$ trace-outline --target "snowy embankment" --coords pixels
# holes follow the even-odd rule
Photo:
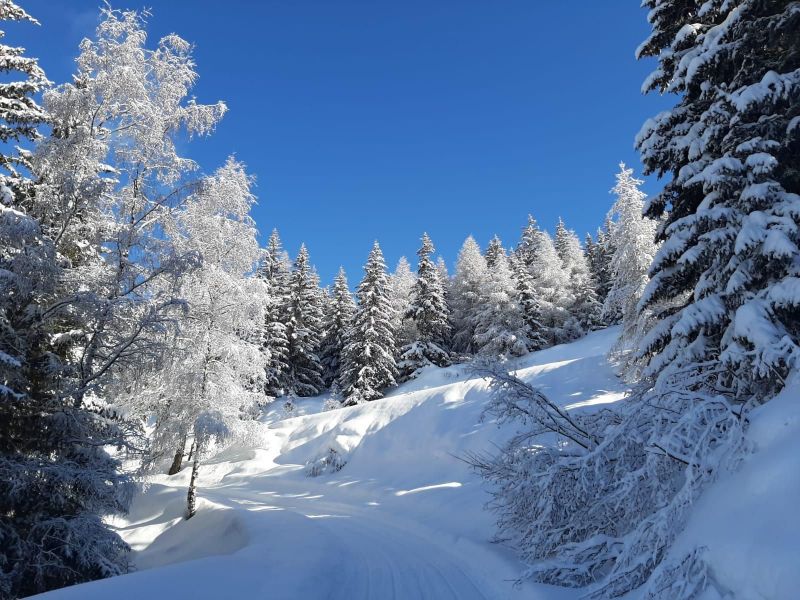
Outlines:
[[[161,476],[135,501],[130,516],[114,524],[134,549],[137,573],[47,593],[48,599],[235,598],[460,598],[573,599],[581,593],[529,583],[513,587],[522,567],[508,548],[488,542],[493,532],[492,515],[482,509],[487,497],[479,479],[461,459],[467,453],[491,450],[511,433],[480,417],[487,400],[486,382],[472,377],[462,365],[444,369],[433,369],[391,393],[385,400],[322,413],[323,397],[299,401],[294,417],[286,419],[279,407],[264,417],[262,440],[253,447],[233,447],[205,464],[200,477],[198,514],[189,521],[182,520],[189,469],[173,477]],[[697,521],[679,543],[704,542],[727,587],[753,586],[755,592],[792,584],[786,566],[797,560],[798,516],[792,505],[800,495],[796,461],[800,453],[800,412],[795,398],[784,397],[762,410],[753,425],[753,436],[760,449],[740,472],[718,483],[697,506]],[[532,354],[517,361],[518,374],[558,402],[577,408],[619,400],[625,391],[604,358],[617,330],[612,329],[594,333],[579,341]],[[308,465],[329,455],[331,448],[347,463],[340,471],[309,478]],[[770,559],[778,551],[785,565]]]

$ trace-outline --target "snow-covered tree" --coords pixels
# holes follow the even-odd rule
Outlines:
[[[365,265],[365,275],[357,289],[358,304],[352,326],[346,336],[346,341],[342,357],[342,368],[340,378],[340,386],[345,398],[344,403],[349,405],[381,398],[385,389],[395,384],[397,372],[395,360],[396,347],[392,325],[392,307],[388,292],[388,280],[384,258],[379,245],[376,241]]]
[[[540,230],[534,233],[533,270],[532,274],[534,294],[539,304],[540,317],[539,321],[542,326],[541,334],[549,345],[560,343],[570,338],[566,328],[570,315],[567,308],[573,303],[573,298],[570,293],[568,275],[556,250],[552,239],[546,231]]]
[[[593,279],[586,256],[574,231],[566,229],[564,222],[560,219],[556,231],[555,246],[568,280],[568,292],[570,299],[567,307],[572,317],[565,327],[570,338],[574,338],[599,327],[601,323],[601,315],[602,307],[597,298],[596,283]]]
[[[520,356],[528,351],[527,325],[520,305],[517,301],[516,284],[512,274],[506,252],[499,240],[496,236],[487,250],[487,264],[491,258],[492,263],[480,287],[480,302],[477,308],[474,337],[474,343],[478,353],[484,356],[505,358],[511,356]]]
[[[319,394],[325,387],[322,377],[322,367],[319,356],[320,343],[323,333],[323,300],[319,286],[319,280],[310,263],[306,246],[302,244],[294,264],[289,283],[288,298],[288,312],[286,324],[288,343],[288,362],[289,366],[288,379],[289,391],[298,396],[313,396]]]
[[[120,464],[104,450],[104,443],[125,449],[131,440],[104,402],[78,402],[70,395],[76,376],[69,364],[68,350],[57,342],[65,334],[51,314],[63,298],[59,292],[64,260],[58,255],[58,244],[41,225],[41,213],[31,200],[38,191],[28,175],[31,165],[28,152],[13,148],[14,144],[38,139],[37,127],[45,117],[33,98],[48,83],[36,60],[23,55],[23,49],[1,44],[0,49],[0,71],[5,75],[0,90],[0,167],[0,334],[0,598],[24,597],[58,587],[123,572],[128,568],[127,545],[104,525],[102,516],[125,510],[131,489],[129,476],[120,472]],[[14,2],[0,2],[0,20],[36,22]]]
[[[519,259],[529,272],[533,272],[536,249],[536,234],[540,231],[537,221],[533,216],[529,214],[527,223],[517,246],[514,250],[514,255]]]
[[[679,105],[647,122],[636,139],[647,173],[670,174],[672,178],[646,205],[647,215],[656,220],[667,210],[658,232],[663,242],[651,268],[651,281],[642,299],[642,308],[663,307],[659,323],[650,333],[643,350],[650,357],[648,374],[665,382],[678,372],[692,372],[691,380],[730,390],[736,397],[765,396],[779,388],[798,356],[798,241],[798,167],[797,136],[800,129],[800,86],[798,82],[798,12],[794,3],[706,2],[698,12],[686,11],[679,2],[647,1],[652,10],[653,35],[639,48],[640,57],[659,56],[659,66],[642,89],[681,94]],[[764,53],[766,35],[774,52]]]
[[[413,321],[417,338],[401,349],[398,365],[401,381],[413,377],[420,368],[432,364],[439,366],[449,365],[449,356],[444,347],[450,332],[449,313],[445,298],[445,291],[437,268],[431,257],[435,250],[433,244],[425,232],[422,237],[422,244],[417,253],[419,260],[416,280],[411,291],[411,303],[404,318]]]
[[[499,237],[495,235],[490,241],[486,251],[485,257],[486,265],[490,270],[498,264],[507,260],[507,255],[505,250]]]
[[[452,285],[452,322],[453,326],[452,345],[455,352],[471,354],[477,350],[474,339],[479,309],[484,300],[482,296],[486,279],[488,275],[486,262],[479,246],[473,237],[469,235],[464,242],[459,253]]]
[[[336,278],[328,306],[324,328],[324,336],[321,344],[320,357],[323,368],[323,379],[326,386],[330,387],[338,378],[341,368],[341,357],[345,342],[345,336],[351,326],[356,306],[350,290],[344,269],[340,268]]]
[[[613,284],[611,273],[611,259],[614,253],[610,232],[613,227],[610,217],[606,217],[603,226],[598,228],[594,240],[591,235],[587,233],[585,250],[591,274],[595,282],[598,300],[605,308],[605,300]],[[611,315],[604,309],[602,316],[605,323],[609,324],[618,322],[622,315],[617,314]]]
[[[205,106],[185,100],[196,76],[188,44],[175,35],[163,39],[157,51],[146,50],[144,32],[137,14],[105,10],[94,41],[83,41],[74,82],[45,92],[43,102],[53,132],[36,149],[29,164],[37,180],[36,192],[25,199],[26,230],[25,240],[37,244],[36,252],[25,259],[30,267],[34,256],[55,258],[38,262],[35,287],[25,287],[20,279],[13,283],[19,302],[26,302],[28,343],[18,346],[28,382],[12,407],[19,423],[36,414],[35,434],[8,443],[22,464],[17,479],[10,479],[14,488],[2,496],[13,506],[3,509],[3,548],[12,559],[2,564],[4,583],[15,594],[25,594],[122,572],[127,568],[127,546],[104,526],[102,516],[125,510],[131,481],[105,449],[111,445],[129,451],[137,441],[135,423],[122,418],[112,402],[121,401],[134,377],[146,382],[175,316],[175,278],[198,265],[197,256],[179,253],[163,233],[189,189],[185,184],[195,163],[178,155],[174,147],[178,137],[209,132],[225,110],[223,105]],[[11,2],[0,3],[4,15],[20,13]],[[3,212],[20,226],[21,211]],[[24,64],[20,53],[6,64]],[[4,527],[12,513],[15,526]],[[7,103],[21,110],[24,102]]]
[[[610,212],[615,218],[610,234],[610,246],[615,249],[610,264],[612,283],[604,305],[604,314],[609,315],[621,314],[623,329],[614,351],[619,354],[636,348],[643,334],[649,311],[638,313],[638,303],[649,280],[648,272],[656,251],[655,236],[657,222],[642,215],[646,196],[638,187],[644,182],[633,177],[633,171],[621,163],[615,187],[611,190],[616,196],[616,200]]]
[[[288,319],[290,267],[289,258],[283,248],[278,231],[274,229],[270,236],[258,274],[267,286],[267,294],[265,302],[265,317],[262,346],[265,364],[265,394],[272,398],[282,395],[288,388],[289,361],[288,352],[289,343],[286,323]]]
[[[541,317],[541,307],[534,288],[533,278],[520,254],[514,253],[509,258],[512,273],[516,289],[516,300],[520,307],[526,328],[525,332],[527,340],[528,349],[532,351],[541,349],[547,346],[547,341],[543,335],[543,327],[540,321]]]
[[[388,285],[388,291],[393,309],[392,327],[398,347],[402,347],[412,342],[417,336],[413,320],[404,318],[411,306],[412,290],[416,281],[416,277],[405,257],[400,257],[394,272],[389,278]]]
[[[436,262],[436,268],[443,290],[445,302],[448,312],[447,316],[448,320],[448,328],[443,341],[445,349],[452,349],[452,308],[451,304],[452,296],[452,282],[445,259],[440,255]]]
[[[266,286],[252,274],[261,257],[255,225],[248,213],[255,200],[250,190],[252,181],[241,164],[230,158],[227,163],[204,181],[179,213],[169,234],[181,251],[197,253],[201,261],[201,267],[181,276],[179,294],[188,304],[187,311],[180,319],[180,328],[167,354],[167,360],[156,385],[144,389],[155,398],[156,423],[151,450],[153,456],[158,457],[166,450],[176,449],[177,468],[188,438],[192,437],[192,474],[188,500],[187,517],[194,515],[195,482],[200,464],[211,443],[235,435],[242,416],[263,398],[263,370],[261,366],[261,333]]]
[[[710,595],[704,590],[716,581],[705,560],[705,549],[673,546],[701,492],[722,473],[736,467],[748,446],[745,435],[750,407],[770,400],[797,366],[800,260],[797,133],[800,122],[800,37],[797,32],[800,15],[795,3],[715,0],[706,1],[644,0],[654,32],[638,51],[640,57],[658,57],[658,67],[644,84],[645,91],[673,92],[681,96],[676,107],[647,122],[636,140],[648,173],[671,176],[662,193],[646,203],[646,214],[659,221],[658,236],[663,241],[650,268],[651,277],[639,305],[657,318],[641,346],[649,364],[640,390],[607,410],[574,415],[561,412],[540,393],[507,374],[495,375],[498,415],[532,424],[494,460],[476,462],[496,485],[501,537],[519,547],[534,577],[548,583],[584,587],[592,598],[623,597],[638,587],[643,598],[682,600]],[[558,435],[560,444],[540,444],[535,438],[544,431]]]
[[[35,58],[25,57],[23,48],[10,46],[0,43],[0,71],[4,76],[0,106],[0,140],[5,146],[0,154],[0,184],[6,187],[19,197],[27,195],[31,192],[31,183],[27,175],[31,169],[29,150],[15,149],[10,145],[24,141],[34,141],[40,138],[38,128],[46,119],[44,110],[37,104],[34,95],[42,91],[50,83]],[[23,21],[38,25],[39,23],[19,6],[10,0],[0,3],[0,21]],[[0,40],[4,36],[4,32],[0,31]]]

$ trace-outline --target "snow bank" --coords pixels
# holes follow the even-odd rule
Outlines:
[[[686,529],[673,547],[672,554],[679,556],[693,547],[705,547],[715,588],[708,591],[705,599],[714,600],[732,592],[734,598],[788,600],[800,597],[800,470],[798,466],[800,453],[800,378],[795,378],[778,397],[754,411],[748,436],[755,446],[755,451],[738,471],[720,479],[696,503]]]

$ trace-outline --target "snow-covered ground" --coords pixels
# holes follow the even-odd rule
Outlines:
[[[189,469],[173,477],[159,476],[116,527],[134,549],[137,573],[49,593],[47,599],[239,598],[312,599],[519,598],[546,600],[579,598],[580,592],[529,583],[514,587],[522,567],[508,548],[491,543],[493,516],[482,508],[487,498],[482,482],[461,459],[469,452],[490,451],[511,433],[480,417],[487,400],[486,383],[471,376],[463,366],[430,370],[378,402],[321,413],[323,397],[299,401],[293,418],[286,418],[280,406],[265,416],[260,442],[230,449],[204,464],[200,476],[198,514],[189,521],[182,520]],[[756,414],[751,434],[758,449],[741,471],[717,483],[697,506],[696,515],[679,544],[704,543],[723,587],[749,591],[743,598],[789,598],[800,586],[792,566],[800,565],[800,522],[796,508],[800,493],[797,459],[800,454],[800,408],[795,387]],[[611,329],[594,333],[574,343],[531,354],[517,361],[518,375],[564,405],[577,407],[616,401],[624,395],[625,389],[604,358],[618,331]],[[309,478],[307,465],[327,455],[332,447],[348,462],[340,471]]]

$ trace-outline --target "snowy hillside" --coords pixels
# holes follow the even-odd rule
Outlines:
[[[384,400],[322,413],[323,398],[301,399],[296,410],[301,415],[286,419],[278,407],[264,418],[262,442],[255,447],[232,448],[210,462],[201,474],[199,511],[193,520],[182,520],[189,469],[174,477],[160,476],[134,504],[130,515],[114,525],[136,551],[137,573],[46,593],[47,599],[236,598],[501,598],[568,599],[581,597],[577,591],[528,583],[514,587],[522,567],[508,548],[488,542],[493,532],[492,515],[481,509],[487,498],[480,479],[458,458],[471,451],[486,451],[510,433],[480,419],[487,399],[485,382],[470,377],[462,366],[429,370],[417,380],[400,387]],[[800,521],[791,505],[800,495],[800,477],[786,478],[800,449],[800,412],[789,391],[756,414],[751,434],[759,449],[741,472],[719,482],[698,505],[697,514],[680,543],[707,545],[722,588],[747,590],[749,598],[788,598],[800,583],[791,566],[800,563]],[[614,328],[594,333],[576,342],[535,353],[516,361],[520,376],[563,404],[575,408],[619,400],[625,391],[603,356],[618,333]],[[331,447],[348,462],[339,472],[308,477],[308,464],[328,455]],[[761,455],[771,454],[772,469],[761,469]]]
[[[234,448],[211,460],[201,472],[198,515],[189,521],[183,520],[189,468],[174,477],[159,476],[144,495],[135,501],[129,517],[114,523],[121,535],[134,547],[138,573],[50,592],[46,598],[240,598],[574,598],[574,591],[529,584],[516,589],[512,584],[522,570],[512,551],[489,542],[493,532],[493,516],[482,508],[487,499],[480,480],[459,457],[470,451],[489,451],[508,434],[491,422],[480,422],[487,398],[485,382],[470,377],[463,367],[433,368],[380,401],[318,414],[322,398],[300,400],[296,411],[309,413],[284,420],[280,408],[264,419],[263,442],[252,448]],[[521,376],[568,406],[621,399],[624,389],[603,358],[617,331],[611,328],[574,343],[531,354],[518,360]],[[306,464],[326,455],[334,447],[348,462],[340,472],[309,478]]]

